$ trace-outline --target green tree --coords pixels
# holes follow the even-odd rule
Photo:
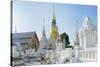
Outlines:
[[[66,34],[65,32],[60,35],[61,37],[62,43],[65,39],[65,47],[67,48],[69,46],[70,42],[69,43],[69,38],[68,34]]]

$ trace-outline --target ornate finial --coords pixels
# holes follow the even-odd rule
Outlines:
[[[76,21],[76,33],[78,33],[78,21]]]
[[[56,24],[55,13],[55,6],[54,3],[52,8],[53,12],[53,19],[52,23],[55,24]]]
[[[16,26],[15,24],[15,33],[17,33]]]
[[[53,5],[53,20],[55,20],[55,5]]]
[[[44,16],[43,19],[43,34],[41,35],[45,36],[45,31],[44,20]]]
[[[76,45],[79,45],[79,41],[78,32],[78,21],[76,21],[76,38],[75,36]]]

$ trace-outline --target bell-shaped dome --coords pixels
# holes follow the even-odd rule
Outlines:
[[[42,36],[41,40],[40,41],[40,48],[43,49],[48,49],[48,41],[46,37],[47,36]]]
[[[42,36],[40,42],[40,46],[38,50],[35,55],[37,56],[41,56],[45,54],[47,49],[48,49],[49,44],[48,41],[48,40],[45,33],[45,27],[43,25],[43,31]]]
[[[43,31],[42,36],[40,42],[40,49],[48,49],[48,42],[45,32],[45,28],[44,21],[44,17],[43,20]]]

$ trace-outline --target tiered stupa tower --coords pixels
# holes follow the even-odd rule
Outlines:
[[[53,15],[51,27],[50,32],[50,46],[49,44],[50,48],[53,48],[54,46],[54,42],[55,44],[58,34],[58,28],[56,24],[56,22],[55,11],[55,7],[53,5]]]
[[[43,31],[42,36],[40,41],[40,45],[39,49],[36,54],[38,56],[44,55],[45,54],[47,49],[48,49],[48,43],[49,45],[48,40],[45,33],[45,28],[44,21],[44,17],[43,19]]]
[[[50,38],[53,39],[54,39],[54,41],[56,41],[58,34],[58,27],[56,26],[56,22],[55,13],[55,9],[53,5],[53,16],[51,28],[50,34]]]

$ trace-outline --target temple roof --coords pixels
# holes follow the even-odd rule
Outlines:
[[[82,25],[80,29],[80,31],[93,30],[95,29],[96,31],[96,26],[92,24],[92,20],[87,16],[86,16],[83,21]]]
[[[40,42],[40,48],[38,49],[47,48],[46,46],[48,45],[48,42],[45,32],[44,19],[43,17],[43,31],[42,36]]]
[[[83,26],[87,26],[92,25],[92,20],[87,16],[86,16],[83,21]]]
[[[30,36],[30,38],[36,33],[34,32],[24,32],[22,33],[13,33],[12,36],[13,39],[17,39],[18,37],[18,39],[23,38],[29,38]]]
[[[36,32],[23,32],[21,33],[12,33],[12,42],[18,42],[22,45],[26,45],[30,43],[33,43],[33,41],[36,46],[37,49],[39,46],[39,42]]]

